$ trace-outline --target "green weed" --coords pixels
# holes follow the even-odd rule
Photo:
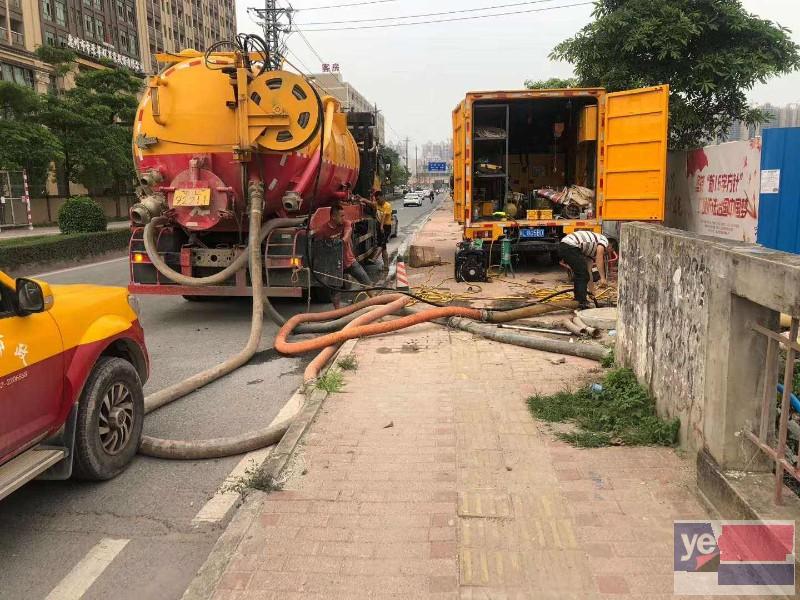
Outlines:
[[[601,364],[602,368],[610,368],[614,367],[615,363],[615,353],[614,349],[610,349],[612,350],[602,359]]]
[[[655,405],[646,388],[640,385],[630,369],[617,368],[607,374],[602,385],[602,391],[593,392],[590,385],[575,392],[563,391],[549,396],[537,395],[528,399],[529,408],[535,417],[544,421],[557,422],[569,421],[578,426],[578,432],[559,434],[560,438],[581,447],[595,447],[611,445],[658,445],[669,446],[676,443],[680,424],[678,419],[664,420],[656,414]]]
[[[322,390],[329,393],[337,393],[343,389],[344,385],[344,377],[342,371],[338,369],[331,368],[322,376],[316,381],[315,385],[316,389]]]
[[[353,354],[349,354],[341,358],[337,362],[337,366],[345,371],[356,371],[359,365],[357,356]]]

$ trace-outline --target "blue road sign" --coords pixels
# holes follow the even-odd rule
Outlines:
[[[447,172],[447,162],[434,162],[432,161],[428,163],[428,172]]]

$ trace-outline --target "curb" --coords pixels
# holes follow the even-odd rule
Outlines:
[[[209,600],[213,595],[220,580],[236,549],[259,514],[269,494],[262,492],[252,492],[247,496],[214,545],[207,559],[197,572],[183,595],[181,600]],[[260,468],[263,474],[275,480],[279,477],[296,449],[302,437],[315,419],[329,393],[315,389],[307,398],[281,440],[272,450]],[[339,349],[329,365],[328,370],[336,364],[340,356],[351,353],[357,342],[357,338],[345,342]]]
[[[431,219],[436,211],[441,207],[442,201],[440,200],[434,205],[432,209],[422,220],[414,232],[406,236],[393,255],[388,274],[385,279],[386,282],[394,280],[396,273],[396,265],[398,258],[405,255],[409,247],[415,240],[417,235],[427,224]]]

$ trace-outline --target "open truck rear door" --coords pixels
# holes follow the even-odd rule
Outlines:
[[[663,221],[665,212],[665,199],[669,98],[669,85],[652,87],[606,94],[604,133],[602,141],[600,177],[601,201],[597,215],[605,220],[622,221]]]
[[[466,112],[465,103],[462,101],[452,113],[453,129],[454,134],[453,139],[453,184],[452,195],[454,202],[454,220],[460,223],[464,223],[465,219],[466,183],[466,166],[467,164],[465,150],[466,150],[466,127],[465,116]]]

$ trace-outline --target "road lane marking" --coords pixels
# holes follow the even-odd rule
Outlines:
[[[231,489],[240,479],[247,476],[248,471],[261,465],[270,453],[270,448],[263,448],[246,454],[228,475],[215,493],[192,520],[192,524],[196,526],[203,524],[214,523],[222,521],[240,498],[240,492]],[[299,412],[303,402],[303,395],[296,391],[282,408],[270,424],[271,426],[289,419]]]
[[[33,275],[34,278],[40,278],[64,273],[84,269],[108,264],[129,259],[126,255],[125,257],[116,258],[94,263],[79,266]]]
[[[89,588],[111,563],[127,544],[130,539],[122,539],[102,538],[86,555],[61,581],[48,595],[45,600],[76,600],[82,597]]]

